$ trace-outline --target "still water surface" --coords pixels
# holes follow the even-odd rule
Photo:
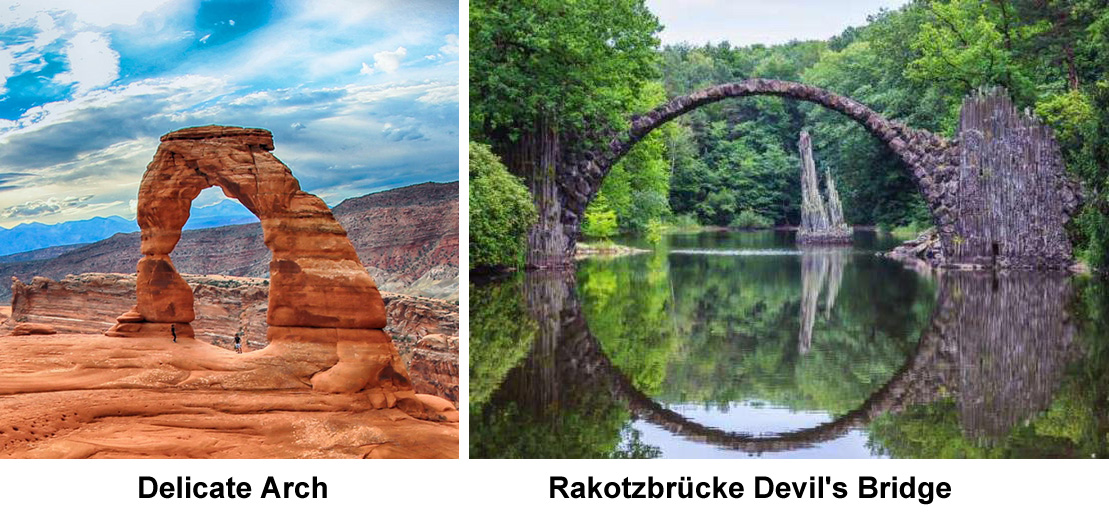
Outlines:
[[[613,259],[594,258],[580,262],[575,273],[530,273],[479,281],[471,287],[471,457],[658,457],[681,458],[764,457],[1105,457],[1109,424],[1109,353],[1093,338],[1104,337],[1105,289],[1058,273],[969,273],[921,274],[874,254],[897,245],[893,238],[859,231],[852,247],[797,248],[790,231],[668,234],[661,245],[635,244],[652,252]]]

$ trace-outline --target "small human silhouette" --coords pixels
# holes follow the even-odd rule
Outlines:
[[[177,340],[177,336],[175,328],[175,324],[171,324],[171,333],[173,337],[173,341],[175,344]]]
[[[242,353],[241,344],[241,339],[239,334],[236,334],[234,338],[234,349],[236,353],[240,354]]]

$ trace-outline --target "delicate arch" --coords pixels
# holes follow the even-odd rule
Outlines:
[[[271,250],[269,304],[267,314],[269,348],[264,349],[291,362],[288,373],[294,377],[311,380],[313,388],[328,391],[353,391],[384,386],[391,390],[411,391],[411,382],[393,344],[384,330],[386,319],[384,303],[373,279],[363,266],[345,232],[323,200],[300,189],[289,168],[270,153],[274,148],[272,136],[268,130],[235,127],[209,126],[181,129],[165,135],[139,186],[138,209],[142,254],[137,269],[137,303],[107,334],[115,336],[194,336],[190,323],[195,319],[192,290],[177,272],[169,256],[177,244],[194,200],[203,189],[218,185],[226,196],[237,200],[261,220],[265,244]]]

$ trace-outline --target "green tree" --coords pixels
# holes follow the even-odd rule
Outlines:
[[[519,180],[510,174],[488,146],[470,141],[469,154],[469,179],[470,233],[469,254],[471,267],[492,266],[517,266],[522,262],[526,240],[526,233],[534,224],[537,218],[536,210],[526,189]]]
[[[616,212],[611,208],[604,194],[602,192],[587,209],[582,227],[583,234],[589,237],[606,239],[615,235],[618,231],[617,216]]]
[[[599,193],[614,212],[620,230],[642,234],[647,232],[652,223],[658,223],[669,214],[670,168],[666,155],[667,134],[671,131],[671,125],[666,125],[647,136],[633,147],[622,159],[615,164],[604,180]],[[632,108],[637,113],[646,112],[666,102],[666,95],[661,83],[653,82],[646,85],[638,102]]]

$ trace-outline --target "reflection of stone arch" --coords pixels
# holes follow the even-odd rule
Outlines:
[[[767,435],[727,431],[702,424],[681,415],[646,395],[610,360],[591,331],[575,291],[575,276],[555,271],[529,274],[524,278],[528,305],[539,326],[532,355],[510,373],[498,392],[531,410],[560,410],[559,399],[574,398],[590,389],[606,392],[627,405],[634,416],[684,438],[726,449],[758,454],[806,448],[844,436],[852,430],[865,426],[881,414],[903,410],[906,406],[930,402],[947,395],[960,396],[960,407],[970,434],[989,433],[996,436],[1047,407],[1061,379],[1063,370],[1074,357],[1074,325],[1067,307],[1071,295],[1070,280],[1062,273],[1014,272],[996,279],[991,272],[953,271],[943,275],[931,321],[904,365],[886,382],[857,407],[825,423],[808,428]]]
[[[227,197],[238,200],[261,220],[265,243],[271,252],[268,318],[270,347],[254,356],[282,356],[295,367],[291,376],[310,380],[313,388],[326,391],[356,391],[366,388],[384,387],[396,390],[412,390],[406,371],[384,328],[386,324],[384,304],[375,283],[361,263],[345,231],[322,200],[300,189],[289,168],[268,152],[274,149],[271,133],[263,129],[209,126],[183,129],[165,135],[141,182],[138,200],[138,222],[142,231],[142,259],[138,262],[137,305],[107,332],[112,336],[168,336],[172,326],[178,336],[193,337],[191,322],[195,318],[192,291],[175,269],[169,256],[178,242],[193,201],[206,187],[219,186]]]

